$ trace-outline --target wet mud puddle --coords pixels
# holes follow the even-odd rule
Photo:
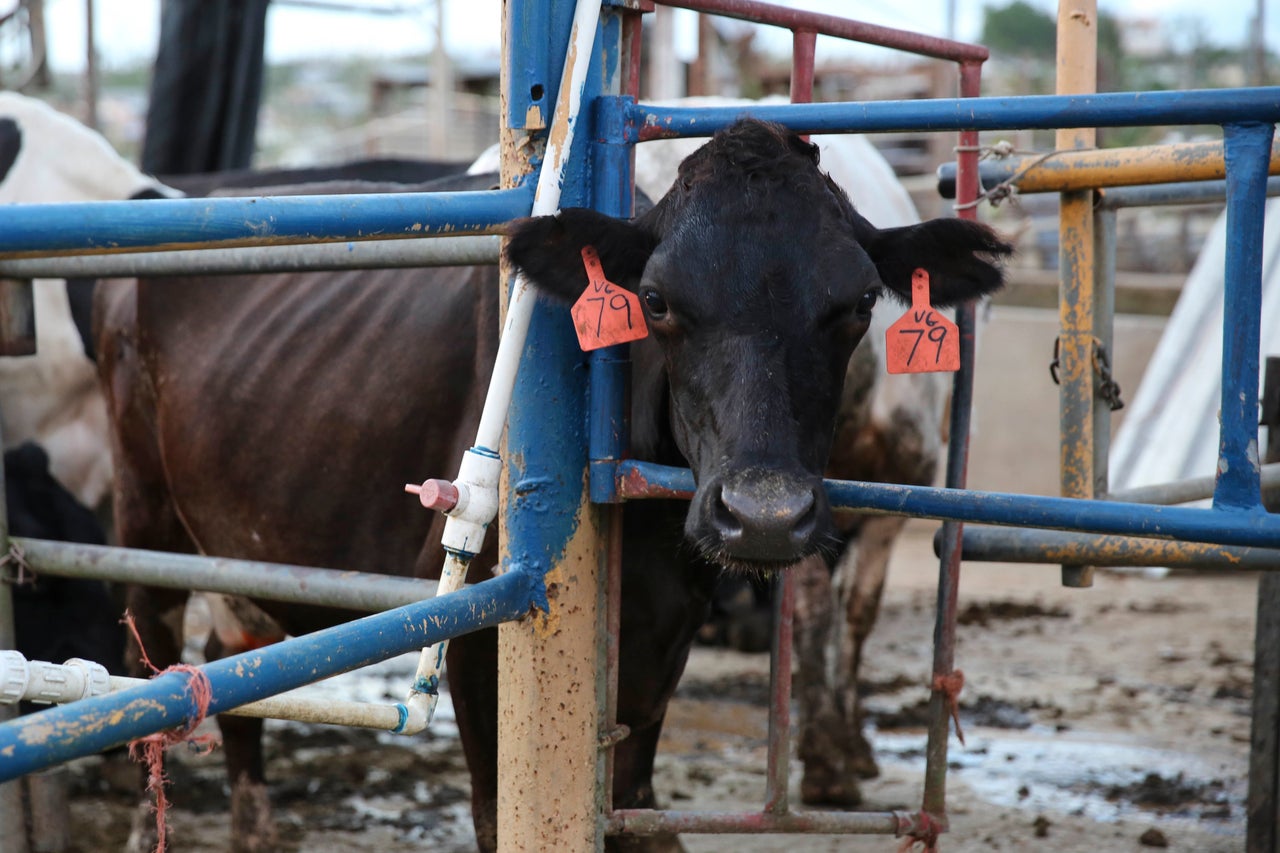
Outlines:
[[[1018,731],[976,728],[966,730],[967,747],[952,741],[949,753],[949,786],[965,785],[979,798],[994,805],[1034,812],[1052,811],[1107,822],[1144,815],[1169,825],[1196,824],[1200,829],[1228,835],[1243,834],[1247,783],[1242,757],[1225,754],[1219,759],[1143,745],[1134,738],[1076,731],[1062,732],[1041,725]],[[924,775],[923,733],[880,732],[873,736],[882,767],[896,766]]]

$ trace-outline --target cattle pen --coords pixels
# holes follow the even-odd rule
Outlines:
[[[583,356],[555,309],[538,303],[522,350],[527,368],[518,373],[502,451],[501,573],[491,580],[431,597],[435,584],[340,572],[12,539],[0,528],[0,551],[11,551],[37,571],[172,585],[328,604],[340,601],[383,613],[203,666],[213,688],[209,711],[216,713],[468,632],[501,624],[499,849],[601,850],[605,835],[708,832],[877,833],[933,842],[946,827],[945,789],[959,566],[987,540],[964,523],[1022,528],[1018,560],[1069,559],[1063,583],[1088,585],[1088,561],[1105,566],[1109,555],[1137,552],[1149,561],[1251,558],[1258,567],[1280,566],[1280,520],[1264,511],[1257,422],[1262,224],[1268,174],[1280,172],[1273,134],[1280,117],[1280,88],[1095,94],[1087,80],[1051,96],[989,98],[979,95],[984,48],[741,0],[680,0],[669,5],[781,26],[794,32],[793,104],[754,107],[750,113],[806,133],[958,132],[956,195],[963,216],[976,217],[979,131],[1193,124],[1221,126],[1224,143],[1194,160],[1209,167],[1188,173],[1179,154],[1158,150],[1090,172],[1086,165],[1048,167],[1079,176],[1050,186],[1064,195],[1062,341],[1063,498],[966,491],[967,442],[975,331],[972,307],[958,312],[964,351],[956,381],[946,488],[828,481],[832,506],[942,520],[939,583],[926,777],[922,807],[916,812],[820,812],[791,809],[787,791],[790,592],[784,581],[777,596],[767,799],[761,808],[709,813],[614,808],[610,800],[610,747],[627,734],[615,720],[620,503],[629,500],[692,494],[691,472],[627,459],[625,347],[595,352],[585,379],[574,366]],[[564,116],[551,109],[581,80],[581,124],[565,154],[561,203],[631,215],[631,148],[649,139],[710,135],[742,115],[742,107],[659,107],[637,102],[641,15],[653,6],[644,0],[608,0],[591,10],[589,50],[577,56],[569,47],[583,0],[512,0],[505,23],[504,190],[444,195],[161,200],[0,208],[0,257],[50,273],[84,275],[99,256],[114,274],[144,271],[149,250],[162,250],[171,264],[209,252],[312,243],[356,245],[379,240],[387,264],[406,263],[395,249],[436,239],[485,238],[466,258],[496,260],[492,235],[534,207],[532,140],[545,141]],[[1227,250],[1220,461],[1210,509],[1164,506],[1147,494],[1125,501],[1106,495],[1098,345],[1107,341],[1105,275],[1095,271],[1093,190],[1100,186],[1223,178],[1232,239]],[[13,780],[29,772],[188,722],[195,714],[186,673],[170,673],[117,692],[94,695],[87,678],[69,690],[86,697],[0,726],[0,827],[14,826]],[[909,102],[807,103],[818,34],[865,41],[958,63],[960,98]],[[0,594],[0,646],[12,645],[7,597]],[[1090,148],[1088,137],[1061,136],[1058,148]],[[991,546],[1007,559],[1017,542],[1005,537]],[[412,709],[392,705],[401,731]],[[556,785],[531,783],[550,774]]]

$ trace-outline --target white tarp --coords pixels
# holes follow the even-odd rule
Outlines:
[[[1110,458],[1110,489],[1117,490],[1215,474],[1217,465],[1223,322],[1224,261],[1228,237],[1224,211],[1215,224],[1185,285],[1113,442]],[[1261,356],[1280,355],[1280,200],[1269,201],[1263,242]]]

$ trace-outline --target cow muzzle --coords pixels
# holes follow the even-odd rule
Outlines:
[[[830,508],[820,478],[764,469],[747,469],[728,477],[713,479],[700,488],[686,526],[686,533],[699,547],[705,556],[728,567],[771,569],[787,566],[813,554],[830,538],[832,530]]]

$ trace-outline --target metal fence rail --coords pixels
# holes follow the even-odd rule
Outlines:
[[[528,613],[540,593],[541,578],[525,572],[511,572],[449,595],[427,600],[200,666],[213,687],[209,715],[421,648],[445,638],[496,625]],[[147,734],[182,725],[196,716],[187,673],[177,672],[161,675],[141,686],[28,715],[0,727],[0,783],[78,757],[93,754]]]
[[[0,276],[19,278],[49,277],[54,278],[201,274],[205,275],[317,271],[350,269],[409,268],[497,263],[500,240],[498,236],[466,236],[292,245],[60,256],[0,260]]]
[[[21,550],[24,562],[37,574],[98,579],[107,581],[260,597],[280,601],[374,612],[410,604],[436,595],[436,581],[367,573],[200,556],[14,537],[10,541]]]
[[[46,255],[52,252],[117,251],[192,247],[207,248],[313,242],[339,242],[446,235],[492,234],[510,220],[528,214],[534,193],[530,187],[502,190],[425,193],[275,197],[269,198],[205,198],[14,205],[0,207],[0,254],[12,257]]]
[[[961,131],[963,148],[983,129],[1087,127],[1183,123],[1224,125],[1229,215],[1241,243],[1227,255],[1230,344],[1224,355],[1222,466],[1213,510],[860,483],[827,483],[834,505],[874,512],[1146,536],[1243,547],[1280,547],[1280,523],[1261,512],[1256,446],[1257,363],[1261,214],[1275,122],[1280,120],[1280,88],[1091,95],[688,109],[644,106],[622,93],[621,77],[638,73],[638,56],[624,58],[619,46],[639,47],[638,15],[615,1],[601,19],[606,69],[597,83],[594,154],[604,167],[594,195],[582,172],[565,202],[596,205],[620,216],[629,212],[629,145],[649,139],[709,135],[747,112],[806,132]],[[532,403],[511,417],[511,480],[539,499],[537,512],[512,500],[504,519],[503,563],[507,573],[473,587],[206,665],[214,693],[210,714],[518,616],[545,604],[542,573],[554,569],[575,595],[588,583],[582,614],[597,619],[596,575],[606,550],[616,568],[620,545],[616,538],[601,550],[604,515],[586,501],[581,468],[590,465],[590,497],[597,502],[684,494],[693,488],[689,472],[620,460],[626,445],[622,408],[625,356],[616,350],[591,356],[592,400],[609,399],[613,408],[594,411],[588,428],[580,410],[582,379],[569,357],[575,345],[568,330],[536,321],[529,337],[529,357],[547,366],[546,376],[519,379],[518,388]],[[489,233],[529,210],[533,190],[525,187],[488,192],[382,196],[192,199],[0,208],[0,253],[9,257],[200,246],[240,246]],[[608,831],[855,831],[915,835],[942,818],[947,730],[940,689],[934,689],[923,812],[833,816],[786,811],[786,749],[771,743],[771,798],[765,813],[688,813],[611,809],[598,755],[595,707],[608,707],[607,689],[590,684],[573,700],[586,710],[569,737],[596,790],[597,802],[566,807],[595,822],[566,846]],[[0,727],[0,781],[182,723],[193,715],[187,675],[172,673],[122,693],[47,711]],[[512,4],[514,67],[529,85],[515,88],[508,103],[508,129],[538,130],[555,85],[547,70],[557,65],[548,33],[567,32],[566,3],[528,2]],[[505,630],[503,656],[514,661],[512,636],[542,656],[513,678],[546,676],[540,661],[575,655],[585,670],[609,659],[616,674],[617,636],[592,644],[594,623],[570,636],[567,619],[549,639],[526,623]],[[517,726],[500,740],[501,765],[538,768],[537,747],[556,734],[536,704],[543,691],[565,687],[544,677],[502,715]],[[842,26],[826,16],[794,16],[750,0],[681,0],[672,4],[791,26],[803,57],[795,76],[811,79],[813,34]],[[934,674],[947,674],[952,664],[959,528],[944,527]],[[505,780],[510,814],[499,817],[506,843],[529,839],[518,827],[537,827],[563,794]],[[937,40],[917,41],[918,51],[960,61],[962,92],[974,94],[985,49]],[[968,397],[962,371],[954,410],[948,485],[963,485]],[[42,556],[91,574],[99,555],[68,550]],[[969,151],[960,184],[962,201],[977,195],[976,154]],[[852,29],[878,44],[891,40],[885,28]],[[962,337],[972,346],[972,311],[961,312]],[[588,638],[557,649],[551,643],[568,636]]]

